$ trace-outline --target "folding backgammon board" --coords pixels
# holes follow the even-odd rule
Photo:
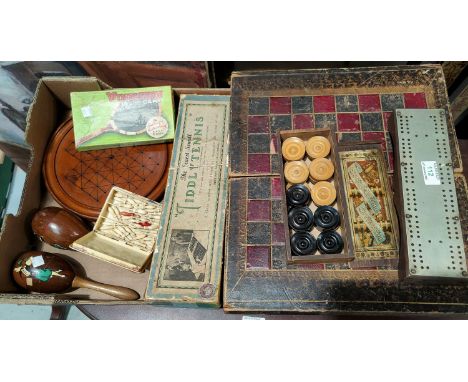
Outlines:
[[[359,141],[380,143],[388,173],[393,173],[393,148],[389,132],[389,124],[395,109],[439,108],[445,110],[452,164],[455,174],[455,186],[465,247],[468,230],[466,181],[462,174],[462,163],[449,110],[449,106],[443,74],[439,65],[394,67],[233,73],[232,80],[229,186],[230,194],[227,222],[224,297],[225,311],[366,312],[389,313],[418,312],[466,313],[468,309],[468,286],[461,284],[406,284],[399,281],[397,260],[383,262],[377,256],[357,266],[351,261],[343,263],[326,263],[290,264],[287,258],[286,243],[289,239],[284,229],[285,185],[281,175],[281,149],[278,145],[277,132],[295,129],[328,128],[335,134],[338,142],[352,144]],[[262,208],[255,208],[261,203]]]

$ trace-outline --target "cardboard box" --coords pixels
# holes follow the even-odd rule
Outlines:
[[[170,86],[127,89],[115,89],[107,91],[87,92],[72,92],[71,97],[75,142],[77,151],[85,151],[117,147],[141,145],[168,142],[172,141],[174,137],[174,115],[172,90]]]
[[[223,253],[225,211],[227,198],[227,161],[230,106],[228,96],[208,96],[190,95],[181,97],[174,150],[170,168],[164,208],[146,296],[149,299],[180,305],[195,304],[205,306],[219,306],[220,302],[221,277]]]
[[[80,91],[95,91],[109,88],[106,84],[93,77],[53,77],[43,79],[39,82],[32,105],[29,110],[25,135],[32,152],[18,214],[6,216],[0,238],[0,303],[29,304],[135,304],[155,303],[153,301],[145,301],[143,298],[137,301],[119,301],[96,292],[80,289],[62,295],[26,294],[15,285],[11,276],[11,268],[16,257],[24,251],[34,248],[55,253],[60,253],[73,262],[81,264],[78,270],[86,274],[91,279],[107,283],[129,287],[137,291],[141,297],[145,295],[149,272],[135,273],[78,252],[58,250],[46,244],[39,243],[33,235],[30,226],[30,220],[33,213],[39,208],[51,205],[57,205],[44,188],[41,179],[42,159],[50,137],[56,128],[70,111],[70,93]],[[230,94],[229,89],[173,89],[176,103],[180,94]]]
[[[134,272],[143,272],[154,251],[157,235],[159,230],[162,208],[161,204],[118,187],[114,186],[109,193],[99,216],[91,232],[72,243],[71,248],[78,251],[127,269]]]

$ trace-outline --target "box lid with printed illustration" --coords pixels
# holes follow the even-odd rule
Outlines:
[[[139,145],[172,141],[174,137],[174,116],[172,92],[170,86],[133,89],[116,89],[103,91],[81,92],[71,92],[71,100],[74,128],[76,147],[78,151],[83,151],[115,147]]]
[[[185,95],[180,98],[176,135],[162,215],[145,298],[156,302],[181,306],[190,305],[213,307],[220,305],[220,298],[225,212],[227,200],[227,173],[230,96]]]

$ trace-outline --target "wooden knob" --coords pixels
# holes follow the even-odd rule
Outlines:
[[[300,160],[304,158],[305,152],[305,145],[304,141],[299,138],[295,137],[290,137],[285,140],[282,145],[282,151],[283,157],[287,160],[291,161]]]
[[[316,136],[309,138],[305,145],[308,156],[313,159],[318,158],[323,158],[329,155],[331,147],[330,143],[328,139],[322,136]]]
[[[290,161],[292,162],[287,162],[284,168],[284,175],[287,181],[292,184],[298,184],[303,183],[307,180],[309,175],[309,171],[307,166],[305,162],[301,161]]]
[[[336,191],[334,186],[331,182],[321,181],[313,185],[311,191],[311,196],[313,201],[315,205],[319,206],[332,205],[336,198]]]
[[[330,179],[334,173],[334,166],[332,162],[328,159],[324,158],[318,158],[311,161],[309,168],[310,176],[313,181],[322,181]]]

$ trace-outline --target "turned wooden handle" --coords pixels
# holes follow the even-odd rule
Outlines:
[[[122,300],[137,300],[140,298],[139,294],[135,291],[129,288],[111,285],[97,282],[89,279],[85,279],[77,276],[74,277],[72,284],[72,288],[86,288],[98,291],[105,294],[115,297]]]

